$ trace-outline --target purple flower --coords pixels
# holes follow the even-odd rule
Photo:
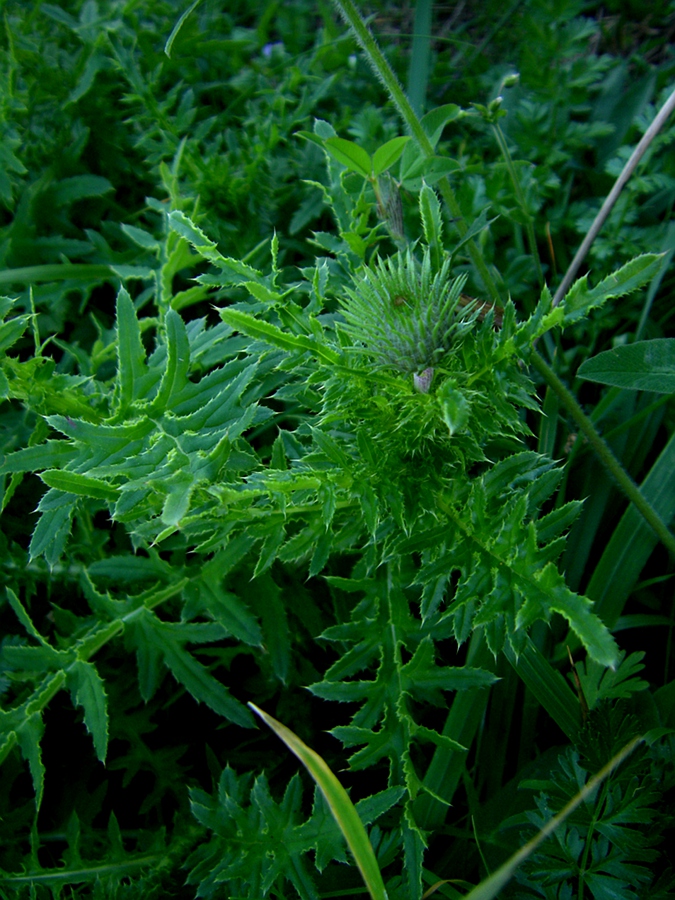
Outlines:
[[[276,48],[284,48],[283,42],[271,42],[263,46],[262,51],[263,56],[270,59],[273,53]]]

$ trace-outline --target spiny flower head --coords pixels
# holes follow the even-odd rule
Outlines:
[[[348,333],[377,366],[392,368],[402,373],[417,375],[437,365],[459,339],[470,330],[478,315],[477,309],[462,307],[460,297],[466,279],[465,275],[449,280],[449,260],[433,275],[429,250],[424,252],[421,264],[414,256],[412,250],[408,249],[367,268],[354,278],[354,289],[346,289],[347,299],[343,300],[342,309]]]

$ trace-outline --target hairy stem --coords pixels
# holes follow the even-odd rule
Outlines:
[[[427,159],[434,156],[434,149],[397,78],[358,11],[351,0],[333,0],[343,18],[352,30],[375,72],[388,92],[399,113]],[[438,183],[441,194],[461,238],[469,231],[458,201],[446,175]],[[500,303],[499,293],[480,250],[472,239],[467,244],[469,254],[493,302]]]
[[[606,468],[629,499],[635,506],[668,550],[671,556],[675,559],[675,537],[662,519],[624,469],[589,417],[584,413],[578,402],[556,374],[536,351],[533,351],[531,359],[533,364],[560,399],[570,413]]]

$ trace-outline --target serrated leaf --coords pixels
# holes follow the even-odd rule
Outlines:
[[[45,640],[35,627],[27,611],[14,591],[8,585],[5,590],[7,598],[12,608],[23,626],[30,635],[44,645],[46,644]]]
[[[70,661],[67,653],[57,651],[47,644],[37,647],[10,644],[3,647],[2,656],[5,663],[12,668],[41,673],[58,668]]]
[[[285,528],[283,524],[279,524],[264,539],[254,571],[254,578],[262,575],[272,564],[276,558],[278,551],[285,539]]]
[[[0,473],[33,472],[43,469],[48,469],[61,466],[66,464],[77,456],[77,450],[65,440],[48,440],[41,444],[19,450],[5,456],[0,465]]]
[[[140,381],[146,370],[145,363],[145,351],[142,344],[140,327],[133,303],[127,291],[121,287],[117,297],[117,345],[119,398],[120,410],[124,411],[138,395],[140,388]]]
[[[216,264],[222,262],[224,258],[218,251],[215,243],[205,235],[203,231],[190,220],[185,214],[178,210],[174,210],[169,215],[168,219],[169,227],[191,244],[198,253],[203,257]]]
[[[537,585],[548,593],[548,604],[552,610],[559,613],[565,618],[584,645],[590,656],[604,665],[614,667],[618,660],[618,649],[615,641],[605,625],[592,610],[593,603],[585,597],[575,594],[567,588],[562,577],[553,564],[549,563],[537,578]]]
[[[28,326],[30,320],[30,316],[20,316],[0,324],[0,353],[5,353],[7,349],[13,345],[22,335]]]
[[[189,511],[191,495],[195,487],[195,479],[187,472],[177,472],[171,479],[167,479],[163,482],[168,488],[168,494],[163,506],[160,518],[163,523],[168,526],[178,526],[183,518]]]
[[[667,394],[675,392],[675,339],[664,338],[638,342],[605,351],[586,361],[579,367],[578,374],[581,378],[626,389],[648,391]]]
[[[23,722],[16,732],[17,740],[23,757],[28,763],[33,783],[35,798],[36,810],[40,809],[43,794],[44,784],[45,767],[42,761],[40,742],[44,733],[44,725],[40,712],[35,712],[25,718]]]
[[[169,404],[169,400],[186,386],[190,362],[190,348],[186,328],[182,318],[175,310],[171,309],[166,313],[165,324],[167,347],[167,361],[157,395],[153,401],[152,406],[153,412],[163,413]]]
[[[59,469],[51,469],[40,473],[39,477],[47,486],[70,494],[114,502],[120,497],[120,490],[99,479],[73,472]]]
[[[256,318],[244,312],[230,308],[220,310],[221,319],[237,331],[289,352],[309,352],[329,363],[338,364],[340,360],[339,355],[326,345],[320,343],[314,338],[302,335],[296,335],[283,331],[276,326]]]
[[[104,177],[90,174],[84,174],[62,179],[51,190],[51,199],[58,206],[65,206],[78,200],[103,195],[115,189],[112,183]]]
[[[262,624],[265,649],[269,654],[275,676],[283,683],[286,683],[291,664],[292,652],[291,638],[284,600],[284,594],[269,573],[255,579],[252,583],[252,593],[255,597],[255,608],[259,614]]]
[[[225,687],[211,675],[205,667],[183,648],[177,636],[180,632],[165,626],[147,610],[138,621],[145,640],[154,645],[174,677],[198,702],[203,702],[220,715],[243,727],[254,727],[254,721],[248,710],[238,701],[233,698]],[[153,651],[147,658],[157,657]]]
[[[453,387],[451,382],[445,382],[437,393],[437,397],[440,407],[443,420],[447,426],[451,436],[465,427],[469,419],[470,411],[470,405],[465,395],[461,392]]]
[[[143,230],[134,226],[122,223],[121,227],[123,232],[140,247],[151,250],[159,250],[161,246],[159,242],[154,236]]]
[[[74,703],[83,708],[85,725],[92,737],[96,754],[99,760],[104,763],[107,755],[108,729],[107,699],[103,681],[92,663],[78,660],[69,667],[67,672],[69,689]]]
[[[43,504],[45,500],[52,492],[59,495],[59,499],[63,501],[61,504],[44,510],[32,534],[29,549],[30,560],[43,555],[50,566],[54,565],[61,556],[70,531],[72,517],[74,513],[76,498],[71,494],[63,494],[51,488],[40,503]]]
[[[437,270],[441,268],[442,239],[443,225],[439,200],[434,190],[425,183],[420,191],[419,204],[420,213],[426,242],[430,249],[432,265]]]
[[[254,727],[254,722],[241,703],[233,698],[225,687],[208,673],[207,669],[199,663],[187,652],[174,643],[164,647],[164,661],[174,677],[191,695],[198,702],[203,702],[217,713],[242,727]]]
[[[662,264],[663,254],[644,254],[635,258],[604,279],[594,288],[588,288],[588,276],[584,276],[576,281],[570,288],[563,301],[565,325],[583,318],[593,309],[598,307],[611,298],[624,296],[643,286],[657,276]]]
[[[240,260],[224,257],[217,249],[216,244],[212,241],[181,211],[175,210],[169,214],[168,220],[170,228],[190,243],[199,254],[222,270],[226,270],[237,276],[236,282],[241,283],[239,279],[254,282],[260,280],[260,272]]]

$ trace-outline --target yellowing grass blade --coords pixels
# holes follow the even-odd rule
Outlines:
[[[320,789],[328,804],[333,816],[346,840],[373,900],[387,900],[387,895],[377,861],[364,826],[353,803],[339,781],[322,758],[299,739],[297,735],[280,722],[249,702],[251,708],[277,735],[304,765]]]

